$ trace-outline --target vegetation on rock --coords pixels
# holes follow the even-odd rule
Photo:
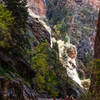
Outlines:
[[[12,98],[15,100],[26,100],[31,98],[33,100],[35,96],[48,97],[65,97],[66,95],[71,96],[75,98],[79,98],[79,100],[92,100],[92,98],[95,100],[100,100],[99,94],[100,88],[100,61],[99,57],[96,57],[96,60],[92,61],[93,60],[93,56],[89,42],[89,36],[95,32],[95,23],[97,12],[95,15],[91,15],[97,10],[91,8],[87,5],[77,6],[73,6],[69,4],[69,0],[48,0],[48,10],[47,14],[48,20],[53,32],[52,37],[54,37],[55,41],[52,46],[52,49],[50,46],[50,35],[47,29],[42,24],[42,19],[34,18],[34,15],[30,16],[28,13],[27,0],[2,0],[2,4],[0,0],[0,97],[3,100],[12,100]],[[78,66],[79,76],[81,79],[86,78],[91,78],[91,83],[90,92],[84,95],[83,95],[85,90],[82,88],[68,76],[67,71],[67,67],[72,72],[74,68],[76,74],[78,76],[76,72],[76,66]],[[76,49],[74,45],[75,45],[76,45],[78,49],[77,65],[76,64],[75,60],[77,55]],[[100,30],[98,29],[98,35]],[[86,66],[90,66],[87,69]],[[82,74],[86,73],[85,76]],[[98,47],[97,54],[99,50]],[[64,51],[60,51],[60,49],[63,50]],[[62,53],[62,56],[59,54]],[[93,76],[89,75],[92,74]],[[35,93],[36,90],[36,95]]]

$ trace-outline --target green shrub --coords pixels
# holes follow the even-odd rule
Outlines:
[[[3,5],[0,4],[0,46],[5,47],[7,44],[8,40],[11,40],[11,36],[10,31],[11,26],[14,24],[14,17],[13,19],[11,11],[5,9]]]
[[[33,67],[32,65],[33,70],[36,72],[36,77],[33,79],[34,81],[35,86],[37,87],[39,92],[41,93],[45,93],[46,92],[47,94],[47,91],[49,95],[57,96],[58,94],[56,88],[56,83],[57,85],[56,81],[55,77],[56,77],[54,73],[53,71],[52,73],[52,67],[54,66],[50,66],[48,63],[50,62],[48,62],[49,52],[50,52],[48,48],[49,48],[47,43],[45,42],[40,43],[35,49],[37,51],[35,52],[36,56],[34,56],[32,60],[33,64],[32,63]]]
[[[15,18],[16,23],[16,27],[17,29],[21,29],[21,28],[25,30],[27,22],[28,14],[26,4],[27,6],[27,0],[3,0],[5,3],[7,9],[12,12],[13,17]]]
[[[37,86],[37,91],[40,93],[44,93],[49,95],[50,96],[58,97],[63,96],[65,96],[67,92],[66,91],[66,90],[69,86],[73,84],[73,83],[67,76],[66,70],[62,65],[59,59],[59,53],[57,44],[54,44],[53,48],[51,49],[46,42],[42,42],[36,46],[35,49],[35,55],[32,60],[32,67],[36,74],[36,75],[33,79],[35,86],[36,88]]]

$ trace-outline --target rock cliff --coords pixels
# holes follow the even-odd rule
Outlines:
[[[8,100],[6,99],[13,100],[36,100],[38,99],[34,96],[36,96],[35,92],[34,92],[28,87],[19,79],[13,79],[12,81],[4,78],[5,77],[0,77],[0,90],[1,88],[0,92],[0,96],[1,100]]]
[[[44,0],[28,0],[28,4],[27,4],[29,12],[27,24],[27,27],[26,32],[19,32],[25,34],[23,35],[19,44],[22,43],[23,47],[24,48],[19,49],[16,51],[15,49],[17,48],[18,44],[15,44],[15,47],[11,45],[10,44],[10,48],[6,47],[7,48],[3,48],[0,44],[0,96],[1,100],[37,100],[37,95],[39,96],[35,89],[33,88],[36,88],[33,83],[35,83],[31,80],[35,77],[35,73],[30,62],[30,59],[31,57],[29,52],[31,52],[33,53],[32,49],[34,49],[36,45],[40,43],[40,42],[44,40],[50,45],[50,30],[47,30],[47,28],[45,22],[39,19],[41,17],[41,18],[45,18],[46,14],[46,6]],[[25,43],[26,44],[28,43],[28,41],[30,41],[29,43],[28,46],[29,48],[26,47],[28,52],[23,56],[19,56],[22,55],[24,50],[26,52],[25,47]],[[26,39],[27,37],[26,43],[23,38],[26,36]],[[17,54],[19,52],[21,53],[19,54]],[[4,3],[3,1],[2,5]],[[17,29],[15,28],[14,28],[15,30]],[[1,11],[1,7],[0,9]],[[38,17],[39,15],[40,17]],[[10,51],[10,55],[9,53]],[[30,55],[27,55],[28,54]]]
[[[65,97],[66,95],[71,96],[75,98],[79,97],[83,94],[85,94],[85,91],[82,85],[81,79],[89,78],[90,75],[86,69],[88,64],[93,58],[94,53],[95,58],[99,59],[100,57],[99,53],[100,49],[99,45],[100,39],[99,20],[98,22],[97,37],[96,32],[97,8],[94,6],[92,6],[86,2],[81,0],[78,2],[74,0],[27,0],[27,5],[24,7],[28,7],[28,17],[27,21],[26,30],[16,28],[16,27],[12,28],[8,33],[12,32],[11,33],[11,40],[8,45],[4,47],[4,43],[2,41],[6,41],[7,35],[5,39],[0,38],[0,92],[0,96],[2,100],[37,100],[37,97],[54,97],[52,96],[58,97],[62,96]],[[91,89],[92,91],[95,86],[95,81],[98,81],[93,74],[91,86],[93,86]],[[88,1],[90,2],[95,5],[92,1]],[[93,45],[95,40],[95,46]],[[94,39],[96,35],[96,40]],[[6,4],[1,3],[4,5]]]
[[[92,71],[91,82],[90,90],[92,94],[92,95],[94,98],[93,97],[94,100],[98,98],[99,96],[100,98],[100,82],[99,84],[100,80],[100,75],[99,77],[100,69],[100,52],[99,54],[100,50],[100,45],[99,47],[100,43],[100,12],[99,10],[98,21],[97,28],[97,32],[95,40],[94,53],[94,57],[95,61],[94,59],[94,65],[93,69],[95,70]]]
[[[38,15],[42,17],[46,17],[46,9],[47,11],[45,0],[27,0],[29,9],[33,10],[31,11]]]

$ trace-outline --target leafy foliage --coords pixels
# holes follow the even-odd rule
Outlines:
[[[67,16],[68,14],[66,7],[66,2],[63,6],[63,3],[60,1],[62,0],[52,0],[47,2],[49,2],[49,6],[51,7],[48,7],[48,11],[47,14],[49,21],[49,22],[52,26],[53,30],[55,31],[55,35],[54,35],[57,39],[61,39],[65,40],[65,39],[67,28],[69,28],[69,26],[67,24],[68,20],[67,22],[68,18]],[[62,3],[61,5],[58,6],[59,3]]]
[[[41,93],[46,93],[47,95],[47,92],[49,96],[59,97],[61,96],[65,96],[66,94],[66,90],[70,85],[70,83],[73,83],[69,80],[71,79],[68,79],[65,68],[62,65],[59,60],[59,57],[58,52],[59,54],[58,48],[56,42],[54,45],[53,49],[50,48],[46,42],[42,42],[34,49],[36,50],[35,54],[36,54],[33,58],[32,60],[33,64],[32,62],[33,67],[32,65],[33,71],[34,69],[36,73],[36,77],[34,78],[33,79],[35,86],[39,89],[37,90]],[[64,92],[61,92],[62,91]]]
[[[5,48],[10,55],[14,55],[16,57],[20,57],[29,61],[30,59],[29,55],[31,54],[27,53],[31,50],[30,42],[30,38],[28,34],[26,34],[26,27],[28,14],[26,4],[27,4],[26,0],[2,0],[5,2],[1,5],[0,6],[0,47]]]
[[[27,9],[26,4],[27,6],[27,0],[4,0],[6,7],[9,11],[12,11],[12,14],[15,19],[16,23],[16,27],[25,29],[27,21],[28,15]]]
[[[27,14],[26,0],[4,0],[6,9],[2,6],[0,6],[0,29],[0,38],[1,42],[0,43],[0,47],[3,47],[7,53],[8,55],[16,58],[20,58],[25,60],[28,62],[29,62],[36,74],[36,75],[37,76],[33,77],[34,85],[37,89],[39,93],[42,93],[47,94],[50,96],[54,96],[56,97],[61,96],[65,96],[67,93],[66,89],[72,86],[73,84],[72,80],[68,78],[68,77],[66,74],[66,70],[62,65],[59,59],[59,52],[57,43],[55,43],[53,49],[50,48],[47,42],[42,42],[35,47],[33,51],[31,45],[30,41],[30,37],[25,33],[27,21],[28,13]],[[53,18],[50,18],[51,22],[55,25],[54,30],[55,28],[56,33],[61,35],[60,38],[61,37],[65,37],[66,26],[65,19],[63,19],[63,15],[66,15],[66,10],[64,6],[61,10],[59,8],[55,9],[52,15]],[[2,66],[0,66],[0,72],[1,75],[5,75],[6,72]],[[9,42],[7,40],[5,43],[10,43],[8,44],[10,45],[3,46],[5,39],[9,40]],[[55,6],[57,3],[57,0],[54,3]],[[13,66],[14,61],[11,65]],[[31,80],[25,79],[29,81]],[[61,22],[61,23],[59,22],[60,20]],[[62,33],[63,33],[62,36],[61,33]],[[12,69],[7,69],[10,70]],[[55,23],[56,22],[58,23]],[[2,36],[4,37],[1,37]]]
[[[89,91],[86,95],[82,95],[78,100],[94,100],[92,99],[96,100],[100,100],[100,96],[96,95],[92,95]]]
[[[57,84],[55,80],[56,76],[54,75],[56,74],[51,71],[52,67],[53,66],[49,66],[48,61],[48,44],[44,42],[42,43],[41,43],[35,48],[36,50],[36,55],[37,56],[33,57],[33,66],[32,66],[36,73],[37,73],[35,79],[34,77],[34,81],[37,88],[38,86],[38,90],[41,92],[46,92],[46,89],[50,94],[55,95],[57,96],[58,93],[56,91],[56,84]]]
[[[80,98],[78,99],[81,100],[79,99],[84,100],[90,100],[94,99],[95,100],[99,100],[100,98],[100,93],[97,91],[99,91],[100,83],[100,59],[95,59],[92,63],[93,68],[92,69],[92,74],[91,79],[93,80],[91,80],[90,93],[89,91],[87,95],[86,93],[85,97],[84,95]],[[92,91],[91,92],[91,90],[92,90]]]
[[[11,26],[14,24],[14,18],[12,17],[12,13],[8,10],[5,9],[3,5],[0,5],[0,46],[3,46],[3,48],[6,44],[8,40],[11,40],[11,36],[10,31]]]
[[[62,22],[56,25],[53,26],[55,27],[53,27],[56,33],[57,38],[60,39],[58,38],[65,39],[66,31],[66,25],[64,21],[62,21]]]
[[[96,59],[95,62],[95,72],[94,73],[96,77],[96,87],[98,87],[99,89],[100,85],[100,59]]]

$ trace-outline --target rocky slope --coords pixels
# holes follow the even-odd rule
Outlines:
[[[47,40],[47,41],[50,45],[51,40],[50,39],[50,34],[48,30],[45,28],[48,28],[44,26],[46,25],[42,25],[46,23],[42,23],[37,17],[31,16],[31,13],[30,15],[28,23],[29,21],[29,25],[28,34],[30,34],[30,36],[33,36],[36,42],[39,43],[40,43],[40,41],[44,39]]]
[[[85,75],[88,73],[86,69],[87,63],[93,59],[93,54],[95,51],[95,58],[99,58],[98,52],[100,48],[98,47],[99,39],[99,28],[98,29],[98,33],[96,37],[95,50],[96,51],[93,50],[94,46],[94,43],[96,27],[97,13],[97,9],[94,8],[90,5],[83,1],[84,2],[75,2],[72,0],[50,0],[52,1],[44,0],[27,0],[28,13],[30,14],[28,16],[26,32],[24,34],[22,29],[20,32],[19,30],[17,34],[19,36],[19,32],[25,35],[21,35],[20,38],[21,40],[16,45],[16,39],[12,44],[14,45],[9,45],[9,46],[5,48],[0,43],[0,86],[1,90],[0,91],[0,95],[2,99],[3,100],[9,99],[10,100],[37,100],[36,96],[37,97],[49,97],[53,96],[57,97],[61,96],[65,97],[66,95],[75,97],[75,98],[79,97],[84,94],[85,94],[85,91],[82,86],[80,78],[84,79],[91,74]],[[23,46],[16,49],[16,48],[20,45]],[[25,40],[22,38],[23,37],[28,38]],[[14,32],[16,33],[17,30],[15,28]],[[94,76],[93,79],[95,80]],[[90,16],[87,15],[89,14]],[[46,17],[47,14],[47,19]],[[8,47],[11,46],[10,48]],[[12,49],[13,51],[10,50]],[[94,85],[94,80],[93,83]],[[99,27],[99,23],[98,26]]]
[[[100,70],[100,52],[99,54],[100,50],[100,45],[99,47],[100,43],[100,10],[99,12],[98,19],[97,30],[97,34],[95,40],[94,52],[94,56],[95,60],[94,61],[94,68],[93,66],[94,70],[92,71],[91,82],[90,90],[92,94],[92,95],[94,98],[92,99],[96,100],[94,99],[99,99],[100,95],[100,82],[99,84],[100,80],[100,74],[99,76]]]
[[[68,39],[68,41],[65,42],[65,41],[61,40],[61,38],[57,39],[54,37],[53,38],[53,33],[50,35],[52,35],[51,39],[52,43],[56,43],[55,42],[58,44],[59,54],[60,59],[63,65],[63,67],[67,68],[66,69],[66,72],[70,78],[80,85],[82,88],[81,82],[78,76],[77,69],[76,61],[77,53],[76,46],[71,43],[70,44],[70,39],[71,38],[66,38],[66,41]],[[66,3],[69,3],[65,0],[62,1],[60,0],[59,1],[54,3],[56,3],[56,7],[55,5],[54,10],[55,8],[58,9],[61,7],[66,5]],[[53,13],[50,11],[50,8],[48,8],[48,13],[49,13]],[[69,2],[70,5],[72,2]],[[47,17],[50,17],[50,15],[48,14],[49,16]],[[50,6],[49,4],[48,7]],[[64,33],[59,33],[62,34]],[[52,14],[51,16],[53,16]]]
[[[88,4],[83,2],[83,4],[82,2],[80,6],[80,4],[76,4],[73,6],[74,7],[70,9],[73,14],[71,17],[72,18],[70,22],[68,23],[71,23],[71,29],[68,30],[69,35],[71,39],[71,43],[75,44],[77,48],[78,55],[77,57],[79,69],[81,68],[79,67],[84,65],[84,67],[88,65],[87,64],[93,59],[93,54],[94,50],[93,52],[94,41],[96,30],[96,29],[97,13],[94,13],[98,11],[92,7],[92,6]],[[84,69],[84,68],[82,69],[86,72]],[[87,77],[87,76],[88,75],[84,76]]]
[[[77,70],[76,59],[77,55],[77,51],[75,45],[74,45],[70,43],[66,43],[68,42],[64,43],[64,41],[58,40],[60,41],[57,41],[59,48],[59,52],[61,53],[60,56],[61,61],[63,65],[66,69],[66,71],[69,77],[72,79],[82,87],[81,81],[80,80],[78,76]]]
[[[53,39],[50,41],[51,34],[51,30],[50,33],[49,34],[49,35],[42,33],[42,39],[44,36],[46,40],[47,38],[48,43],[53,42],[57,42],[58,44],[59,50],[59,54],[60,60],[63,65],[66,69],[66,71],[69,77],[79,84],[81,86],[82,86],[81,82],[78,76],[77,69],[79,73],[80,74],[82,75],[81,78],[84,79],[87,77],[88,77],[86,70],[85,70],[88,63],[90,61],[93,59],[94,49],[94,44],[96,29],[96,27],[97,13],[94,12],[97,12],[97,5],[93,2],[91,1],[90,0],[88,5],[87,2],[84,1],[80,3],[75,2],[72,0],[62,0],[64,1],[59,0],[58,2],[55,1],[54,3],[56,4],[55,8],[58,9],[63,6],[65,6],[69,12],[67,16],[71,16],[70,17],[67,23],[66,28],[71,22],[70,28],[66,31],[69,35],[71,42],[71,43],[67,41],[68,42],[65,42],[61,40],[57,40]],[[35,1],[30,1],[32,5],[32,2],[35,4],[28,8],[30,9],[29,11],[30,13],[30,11],[40,16],[36,17],[40,19],[45,17],[46,15],[46,10],[50,12],[49,13],[48,17],[53,16],[51,12],[53,11],[49,8],[50,6],[47,0],[45,4],[45,2],[41,0],[42,1],[37,2]],[[38,41],[40,41],[38,36],[34,34]],[[32,6],[36,8],[34,12],[34,8],[32,8]],[[80,68],[83,64],[84,68]],[[76,63],[76,58],[78,63],[77,65]],[[41,10],[38,8],[40,5]],[[29,13],[32,15],[35,15],[33,14]],[[37,16],[33,16],[31,17],[35,17]],[[50,26],[49,28],[50,30],[52,29],[50,29]],[[48,7],[47,9],[45,8]],[[89,14],[90,16],[87,15]],[[47,3],[47,7],[46,5]],[[46,24],[45,26],[47,26]],[[43,30],[41,31],[43,32]],[[52,34],[54,34],[53,32]],[[77,51],[76,49],[77,47]],[[77,66],[78,64],[78,68]],[[91,4],[93,5],[90,5]],[[49,39],[48,37],[49,36]],[[53,44],[52,45],[53,47]]]
[[[88,63],[93,59],[94,49],[93,51],[94,46],[94,42],[96,31],[96,26],[97,16],[98,12],[96,8],[95,8],[91,5],[83,0],[83,1],[79,3],[74,1],[75,0],[63,0],[63,2],[61,2],[62,1],[58,0],[58,3],[54,2],[56,7],[56,11],[53,7],[54,11],[53,13],[53,10],[49,10],[50,8],[48,10],[48,17],[51,23],[55,24],[54,25],[54,29],[57,33],[58,37],[55,38],[59,38],[63,40],[64,40],[67,34],[70,38],[71,43],[76,46],[77,50],[77,61],[78,71],[80,75],[81,78],[85,77],[88,78],[89,76],[87,71],[85,70],[88,65]],[[59,7],[60,5],[62,9],[60,11]],[[63,6],[63,4],[64,1],[65,2]],[[55,22],[56,21],[57,23],[52,23]],[[57,29],[60,28],[59,30]],[[61,34],[63,35],[58,35]],[[55,18],[56,16],[56,20]],[[54,14],[55,13],[57,14]],[[62,15],[64,16],[61,16]],[[52,21],[53,19],[53,22]],[[82,75],[83,74],[85,75]]]
[[[13,100],[37,100],[38,95],[39,96],[36,91],[33,87],[34,87],[33,82],[29,82],[28,80],[31,80],[35,75],[34,71],[28,61],[24,59],[17,56],[16,58],[16,54],[12,54],[10,55],[8,54],[9,50],[3,49],[5,48],[0,47],[0,98],[3,100],[8,100],[6,99]],[[35,17],[31,16],[29,16],[28,21],[27,32],[26,32],[30,38],[30,40],[32,48],[33,48],[38,44],[44,39],[46,40],[49,45],[50,45],[50,34],[43,24],[43,23],[39,21],[40,20]],[[10,70],[6,67],[9,67],[9,65],[12,70]],[[27,53],[26,56],[28,56]],[[15,68],[14,70],[12,69]],[[6,69],[7,71],[4,70]]]
[[[42,39],[46,37],[46,41],[47,39],[48,43],[51,43],[51,47],[54,47],[52,46],[56,43],[58,44],[59,54],[60,60],[63,65],[63,67],[67,68],[66,69],[66,73],[68,74],[68,78],[69,76],[74,82],[75,80],[75,85],[76,83],[75,87],[71,86],[73,87],[69,87],[75,89],[75,91],[77,91],[82,93],[83,92],[85,91],[83,90],[81,90],[82,85],[80,80],[78,76],[78,74],[76,68],[77,70],[76,60],[75,62],[77,54],[76,47],[70,43],[64,43],[64,41],[60,40],[54,40],[56,39],[52,37],[53,32],[50,30],[52,30],[49,25],[48,27],[46,23],[45,22],[45,26],[42,19],[44,17],[39,15],[39,14],[34,13],[34,12],[33,10],[29,8],[29,13],[30,15],[33,19],[36,18],[41,22],[42,22],[42,23],[46,28],[47,31],[49,31],[49,34],[46,33],[46,34],[43,33],[43,29],[42,31],[39,31],[36,33],[36,31],[34,31],[35,27],[37,29],[38,27],[33,26],[33,33],[34,37],[37,38],[37,35],[39,36],[38,33],[42,33],[40,34],[44,37],[40,38]],[[64,58],[63,55],[66,55],[67,57],[67,54],[69,58]],[[57,5],[59,8],[60,4],[59,6],[60,3],[58,3]],[[34,26],[34,20],[32,23],[32,20],[31,22]],[[77,90],[77,88],[80,88],[80,90]],[[77,94],[77,92],[75,93],[78,95],[80,94]],[[40,28],[41,28],[41,27],[39,24]],[[64,3],[67,1],[63,2]],[[34,35],[36,34],[36,36]]]
[[[6,99],[13,100],[36,100],[38,99],[34,96],[36,96],[35,92],[32,91],[34,90],[32,90],[24,84],[23,83],[20,79],[16,79],[16,78],[12,80],[13,81],[3,78],[5,77],[0,77],[0,90],[1,88],[0,92],[0,96],[1,100],[8,100]]]
[[[27,0],[29,9],[33,10],[31,11],[38,15],[42,17],[46,17],[46,9],[47,11],[45,0]]]
[[[45,15],[46,11],[44,1],[41,0],[41,5],[44,5],[40,8],[37,8],[38,2],[33,0],[31,4],[34,4],[32,5],[33,6],[29,5],[30,1],[28,2],[28,6],[30,6],[29,10],[30,9],[34,12],[33,16],[31,16],[31,12],[28,17],[27,29],[26,33],[21,32],[19,32],[24,34],[24,36],[21,33],[21,40],[19,44],[24,45],[23,46],[23,48],[20,47],[20,49],[18,48],[17,52],[16,50],[18,46],[18,45],[16,42],[15,45],[9,44],[9,47],[2,47],[1,43],[0,46],[0,96],[1,100],[33,100],[37,100],[37,95],[39,96],[34,88],[33,82],[32,79],[33,78],[35,77],[35,73],[30,62],[30,57],[31,57],[29,52],[32,52],[30,48],[33,48],[38,44],[44,39],[50,46],[50,34],[48,30],[46,28],[48,27],[45,27],[45,23],[42,22],[44,21],[41,21],[35,16],[40,15],[42,18],[46,16]],[[28,45],[29,48],[26,47],[27,49],[27,53],[25,49],[25,53],[26,52],[24,56],[19,56],[24,54],[23,53],[25,46],[28,42],[29,41],[30,41]],[[25,44],[24,37],[26,37],[27,39]],[[4,4],[4,2],[1,2],[0,4]],[[18,31],[14,28],[15,30],[12,31]],[[19,51],[20,53],[20,54],[17,54]],[[31,9],[31,7],[34,7],[34,8]],[[18,43],[18,40],[14,40],[17,41]],[[17,38],[20,39],[20,37]],[[1,38],[0,41],[2,40]],[[0,9],[1,11],[1,7]]]

